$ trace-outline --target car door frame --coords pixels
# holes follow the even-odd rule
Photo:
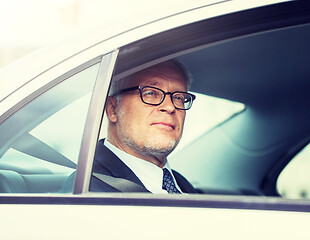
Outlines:
[[[89,191],[89,187],[92,169],[94,155],[98,137],[98,132],[100,131],[101,123],[103,115],[105,103],[107,97],[110,84],[110,80],[112,76],[116,60],[118,54],[118,49],[106,55],[102,59],[97,78],[92,96],[84,131],[81,146],[76,174],[75,184],[73,193],[78,194],[85,193]]]

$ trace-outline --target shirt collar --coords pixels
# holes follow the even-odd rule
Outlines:
[[[116,147],[108,141],[106,139],[103,144],[110,150],[126,165],[130,168],[143,184],[150,192],[155,193],[167,194],[167,191],[162,189],[163,173],[163,169],[159,167],[154,164],[142,159],[133,156],[127,153]],[[164,167],[168,169],[172,175],[177,188],[181,193],[181,191],[173,175],[170,167],[167,161]]]

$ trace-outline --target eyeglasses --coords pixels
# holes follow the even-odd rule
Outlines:
[[[165,92],[161,89],[155,87],[147,86],[135,86],[137,87],[133,87],[121,90],[113,94],[113,96],[123,93],[139,89],[140,93],[140,97],[143,103],[156,106],[161,104],[164,100],[167,94],[169,94],[171,98],[171,100],[175,108],[181,110],[187,110],[191,108],[192,104],[196,97],[195,95],[185,92],[180,91],[170,92]]]

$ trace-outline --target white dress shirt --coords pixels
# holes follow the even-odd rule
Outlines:
[[[105,139],[104,145],[110,150],[126,165],[130,168],[139,179],[145,187],[148,190],[152,193],[161,194],[168,194],[168,192],[162,189],[163,175],[163,169],[154,164],[142,159],[133,156],[123,151],[116,147],[106,140]],[[173,175],[170,167],[167,161],[163,168],[167,168],[170,172],[173,177],[175,183],[178,190],[182,192],[175,179]]]

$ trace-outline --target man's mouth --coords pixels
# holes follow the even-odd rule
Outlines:
[[[150,125],[155,126],[156,126],[160,128],[165,130],[169,130],[170,131],[175,129],[175,126],[173,124],[162,122],[157,122]]]

